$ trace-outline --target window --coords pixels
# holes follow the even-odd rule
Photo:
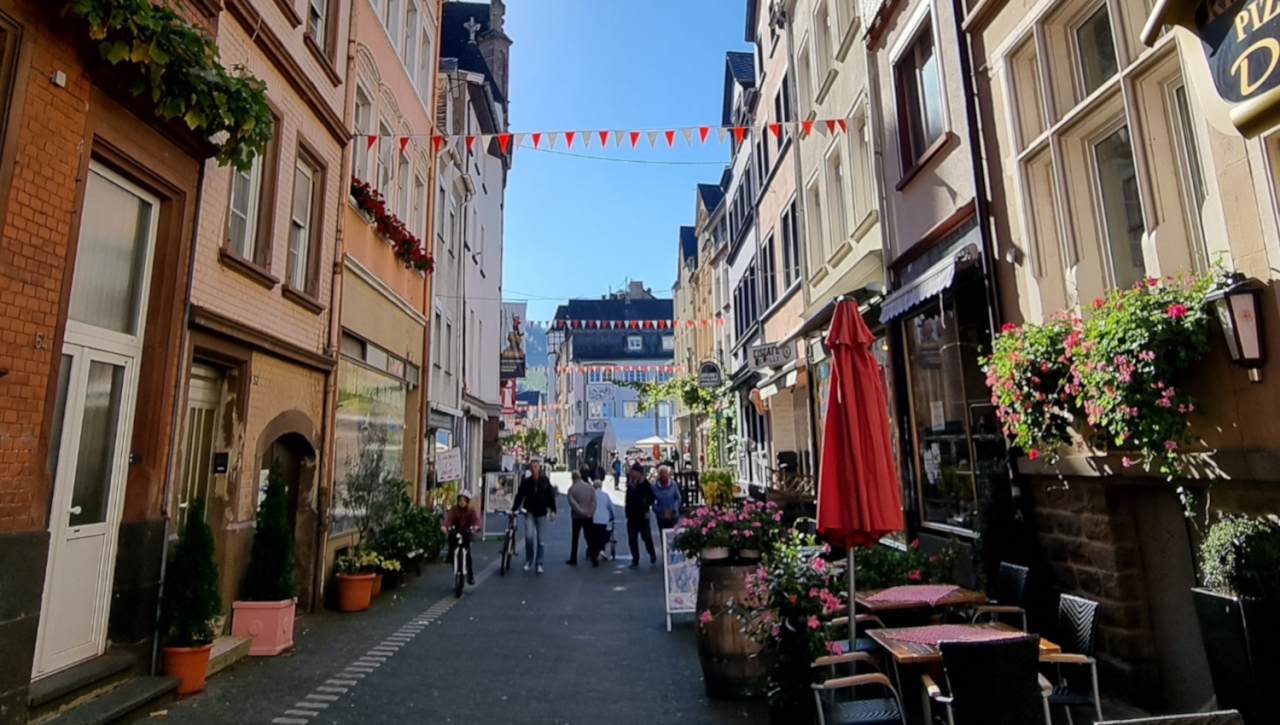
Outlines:
[[[436,60],[431,31],[424,22],[419,50],[418,85],[418,92],[422,101],[426,103],[430,100],[433,87],[436,79],[435,64]]]
[[[808,197],[807,212],[809,216],[808,223],[809,232],[812,238],[808,247],[814,256],[810,259],[810,270],[815,270],[824,266],[829,255],[827,251],[827,236],[824,232],[823,204],[818,181],[815,180],[808,190]]]
[[[411,77],[417,68],[418,60],[417,56],[418,46],[418,11],[417,4],[412,0],[408,0],[405,17],[403,52],[404,65],[409,71]]]
[[[793,200],[783,214],[781,219],[783,268],[782,272],[784,289],[788,289],[801,278],[801,252],[798,232],[797,213],[797,202]]]
[[[824,2],[818,9],[814,17],[813,26],[815,41],[815,53],[817,61],[817,73],[815,79],[817,85],[814,90],[815,97],[821,96],[821,89],[825,85],[828,74],[833,69],[834,57],[834,46],[832,38],[832,24],[828,4]]]
[[[638,402],[634,401],[624,401],[623,404],[624,418],[636,418],[641,416],[638,410]]]
[[[444,360],[443,365],[446,372],[452,372],[453,352],[453,328],[452,321],[445,321],[444,348]]]
[[[598,383],[602,381],[602,374],[600,370],[594,367],[588,370],[588,383]]]
[[[828,211],[830,215],[830,245],[829,254],[834,254],[843,245],[847,242],[849,235],[847,220],[847,198],[845,186],[844,169],[839,148],[827,159]]]
[[[615,415],[615,404],[611,402],[605,402],[600,404],[601,406],[601,413],[600,417],[605,418],[613,418]]]
[[[641,351],[643,348],[643,338],[637,335],[633,335],[627,337],[627,347],[628,351]]]
[[[864,108],[858,112],[852,123],[849,138],[852,193],[854,201],[854,227],[858,226],[875,208],[874,198],[872,160],[869,142],[869,128]]]
[[[602,382],[612,382],[614,379],[614,371],[612,367],[606,367],[602,372]]]
[[[411,162],[409,158],[402,154],[399,158],[396,180],[397,188],[397,194],[395,212],[402,220],[410,218],[410,194],[412,186],[411,181]]]
[[[254,260],[258,238],[260,209],[263,201],[262,196],[264,157],[260,155],[254,158],[251,167],[247,170],[233,170],[231,197],[229,207],[229,229],[228,250],[245,260]]]
[[[391,140],[392,130],[384,121],[379,123],[379,139],[375,147],[377,151],[377,166],[375,172],[375,188],[385,199],[390,200],[392,192],[392,187],[394,168],[394,144]]]
[[[384,26],[390,38],[392,44],[398,51],[401,38],[400,32],[401,12],[401,0],[384,0],[385,4],[382,18]]]
[[[914,167],[929,148],[944,134],[944,124],[940,80],[931,27],[927,23],[895,66],[900,123],[900,145],[905,170]]]
[[[590,402],[588,408],[588,418],[597,419],[604,417],[603,404],[600,402]]]
[[[1205,180],[1187,94],[1186,85],[1174,88],[1173,97],[1180,139],[1184,181],[1186,191],[1188,211],[1192,219],[1192,225],[1200,244],[1201,264],[1207,263],[1208,255],[1205,245],[1205,235],[1202,215],[1206,200]]]
[[[1104,225],[1104,233],[1110,253],[1115,284],[1120,287],[1129,287],[1146,276],[1146,267],[1142,244],[1145,229],[1137,179],[1127,126],[1117,130],[1094,146],[1100,204]]]
[[[814,97],[815,93],[813,77],[814,75],[811,54],[807,44],[801,52],[798,66],[800,76],[798,80],[800,111],[801,115],[807,118],[812,111]]]
[[[442,318],[441,313],[437,311],[434,316],[432,352],[434,365],[438,368],[441,364],[441,348],[444,343],[441,338],[442,332]]]
[[[1105,2],[1076,29],[1077,52],[1084,97],[1090,94],[1118,72],[1118,67],[1108,10]]]
[[[670,335],[665,335],[662,339],[662,347],[663,351],[671,351],[675,349],[675,343],[674,336]]]
[[[412,195],[412,232],[421,240],[424,245],[428,242],[425,226],[425,211],[426,207],[425,182],[421,176],[415,176]]]
[[[665,402],[660,402],[657,407],[657,414],[659,418],[667,418],[671,417],[671,407],[669,403]]]
[[[358,85],[355,92],[354,113],[354,121],[356,140],[352,143],[353,157],[353,168],[352,175],[364,181],[368,179],[369,148],[366,137],[372,133],[372,103],[367,93],[363,87]]]
[[[760,274],[760,290],[761,302],[763,309],[768,310],[777,299],[778,293],[776,279],[776,262],[774,256],[775,246],[774,237],[771,233],[760,250],[759,262]]]
[[[318,230],[322,204],[323,175],[319,166],[304,152],[299,154],[295,170],[287,266],[287,282],[294,289],[315,296],[317,283],[314,262],[318,255]]]
[[[307,32],[320,48],[329,51],[328,39],[329,13],[329,0],[308,0],[308,9]]]

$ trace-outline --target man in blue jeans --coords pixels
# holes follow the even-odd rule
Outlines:
[[[519,511],[522,507],[526,513],[525,526],[526,562],[523,569],[527,573],[534,565],[538,574],[544,573],[543,563],[545,548],[545,526],[548,520],[554,522],[556,515],[556,490],[542,469],[540,462],[534,461],[529,464],[528,475],[522,480],[513,503],[513,509]]]

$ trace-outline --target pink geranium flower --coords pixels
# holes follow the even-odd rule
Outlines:
[[[704,610],[701,614],[699,618],[701,623],[705,624],[710,622],[712,618],[711,614],[708,610]]]
[[[810,615],[807,620],[807,625],[809,629],[817,629],[822,625],[816,615]]]
[[[1175,303],[1168,308],[1167,313],[1168,317],[1173,318],[1180,318],[1186,315],[1187,311],[1187,307],[1183,304],[1179,303]]]

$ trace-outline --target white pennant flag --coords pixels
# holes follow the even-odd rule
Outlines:
[[[693,128],[685,128],[681,130],[686,141],[687,145],[692,146]]]
[[[614,139],[615,147],[621,148],[625,140],[627,132],[624,130],[618,130],[614,132]]]
[[[722,126],[717,128],[717,132],[719,139],[720,144],[723,145],[727,132],[727,128]]]
[[[558,136],[558,132],[548,132],[544,135],[548,142],[548,150],[554,150],[556,140]]]
[[[512,135],[512,148],[513,152],[520,147],[525,136],[525,133],[517,133]]]
[[[579,135],[582,139],[583,143],[585,149],[589,149],[592,140],[593,134],[589,131],[584,132],[580,132]]]
[[[651,148],[656,148],[656,142],[658,135],[658,131],[649,131],[647,134],[649,142],[650,142]]]

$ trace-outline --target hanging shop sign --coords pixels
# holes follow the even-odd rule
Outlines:
[[[796,356],[796,347],[794,341],[781,344],[768,344],[752,346],[750,350],[751,365],[753,369],[770,368],[780,367],[794,360]]]
[[[502,415],[514,415],[516,411],[517,380],[514,379],[501,380],[500,394]]]
[[[436,481],[442,483],[457,481],[461,481],[463,476],[462,453],[459,448],[453,448],[438,453],[436,457]]]
[[[506,339],[500,358],[500,375],[503,380],[523,378],[526,374],[525,336],[522,327],[527,307],[526,303],[502,302],[503,329]]]
[[[708,361],[701,364],[699,368],[698,381],[700,387],[705,388],[716,388],[721,386],[723,381],[721,370],[718,364],[712,361]]]

